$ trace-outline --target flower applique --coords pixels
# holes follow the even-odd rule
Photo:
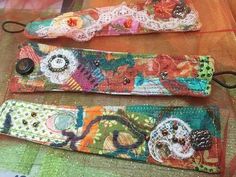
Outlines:
[[[177,3],[177,1],[169,0],[160,0],[160,2],[158,2],[154,5],[154,9],[155,17],[158,18],[163,19],[167,19],[173,16],[172,15],[173,10]]]
[[[78,62],[74,55],[72,51],[70,51],[63,49],[58,49],[60,50],[55,50],[50,53],[45,57],[43,58],[41,63],[40,65],[40,69],[43,73],[52,83],[57,84],[64,84],[76,70],[78,65]]]

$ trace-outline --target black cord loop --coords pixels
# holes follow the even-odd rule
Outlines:
[[[23,32],[26,25],[22,23],[14,21],[6,21],[2,23],[2,27],[3,31],[10,33],[19,33]],[[13,30],[8,30],[6,27],[7,24],[13,24],[18,25],[24,27],[23,29],[12,31]]]
[[[231,75],[236,76],[236,72],[234,71],[225,71],[221,72],[218,72],[213,74],[213,81],[214,81],[223,87],[229,89],[236,89],[236,84],[232,85],[229,85],[224,83],[215,77],[218,77],[216,76],[227,75]]]

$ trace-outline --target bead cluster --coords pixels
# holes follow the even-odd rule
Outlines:
[[[177,18],[184,19],[187,15],[188,14],[192,11],[191,10],[188,6],[187,7],[184,1],[182,0],[174,9],[172,13],[173,17]]]
[[[55,55],[51,57],[48,61],[48,67],[50,71],[55,72],[60,72],[64,71],[68,68],[69,62],[69,61],[66,57],[66,56],[59,54],[57,55]],[[55,59],[57,63],[60,64],[60,62],[64,62],[64,66],[60,67],[61,68],[54,67],[52,63]]]
[[[162,159],[168,157],[166,156],[171,156],[176,159],[185,159],[189,158],[193,155],[194,151],[190,143],[190,134],[192,130],[191,129],[185,122],[180,119],[176,118],[168,118],[157,126],[155,130],[152,131],[149,142],[148,143],[149,151],[151,155],[155,160],[159,162],[163,162],[163,160]]]
[[[161,72],[160,75],[163,80],[166,80],[168,76],[168,72],[164,71],[166,72]]]
[[[123,80],[123,84],[126,85],[130,83],[130,79],[129,79],[125,77]]]
[[[36,128],[39,126],[40,122],[38,120],[37,122],[35,122],[31,125]],[[24,125],[28,125],[28,120],[27,122],[24,118],[22,121],[23,126]],[[35,118],[37,115],[37,113],[33,112],[31,113],[31,117]]]
[[[96,67],[100,66],[100,61],[98,60],[94,60],[94,63]]]

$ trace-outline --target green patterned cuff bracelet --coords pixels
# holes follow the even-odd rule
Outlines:
[[[168,166],[177,168],[190,169],[211,173],[220,173],[221,140],[220,129],[220,117],[218,108],[213,106],[203,107],[171,107],[148,105],[120,106],[95,106],[91,107],[81,106],[54,106],[23,102],[24,101],[8,100],[0,108],[0,132],[7,135],[49,146],[57,148],[100,155],[108,157],[127,159],[140,162]]]

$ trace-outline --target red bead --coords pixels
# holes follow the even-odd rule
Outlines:
[[[77,20],[75,19],[70,18],[67,22],[68,25],[72,27],[76,26],[77,24]]]
[[[127,28],[131,28],[132,26],[132,19],[129,19],[125,21],[124,26]]]

